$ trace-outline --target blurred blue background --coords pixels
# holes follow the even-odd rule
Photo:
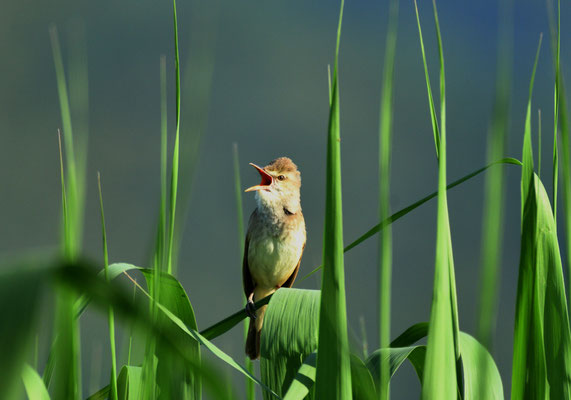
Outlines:
[[[299,278],[321,263],[328,102],[327,65],[333,62],[339,3],[327,1],[294,1],[282,2],[189,0],[178,3],[182,82],[182,155],[191,162],[183,163],[182,184],[190,189],[188,214],[179,213],[185,224],[178,274],[194,306],[200,328],[204,328],[241,308],[243,300],[233,181],[232,144],[238,143],[243,187],[258,183],[258,175],[247,163],[264,164],[278,156],[290,156],[302,170],[302,203],[309,233]],[[159,56],[167,55],[169,87],[169,135],[174,133],[174,64],[171,2],[102,0],[97,2],[57,0],[51,2],[3,0],[0,16],[0,253],[11,254],[57,246],[61,205],[57,133],[61,123],[48,26],[56,23],[66,58],[74,40],[84,31],[89,74],[89,141],[85,252],[96,260],[102,259],[95,171],[101,171],[111,260],[146,265],[155,228],[159,194],[160,117]],[[388,1],[346,1],[339,62],[340,76],[344,233],[347,244],[374,225],[378,217],[378,112],[388,8]],[[448,175],[450,182],[484,165],[495,86],[498,27],[503,24],[496,1],[438,1],[447,79]],[[437,168],[413,1],[401,1],[394,86],[394,138],[392,158],[391,207],[395,212],[437,189]],[[506,156],[520,157],[528,85],[539,35],[544,33],[533,101],[533,126],[536,139],[537,108],[543,109],[543,180],[550,193],[554,78],[546,3],[524,0],[515,5],[510,131]],[[436,203],[432,201],[393,225],[393,338],[413,323],[429,320],[434,262]],[[480,264],[483,175],[448,192],[461,330],[475,333]],[[507,190],[500,302],[494,353],[508,394],[510,385],[513,324],[519,255],[519,167],[507,166]],[[377,348],[377,239],[372,239],[345,255],[349,338],[357,345],[362,341],[359,320],[364,319],[370,351]],[[85,395],[103,386],[108,377],[106,319],[93,311],[82,321]],[[438,61],[431,2],[421,0],[419,5],[433,88],[437,88]],[[407,365],[393,378],[393,398],[417,398],[420,388],[412,368]],[[571,8],[563,1],[561,62],[564,76],[569,75]],[[243,357],[242,328],[236,328],[214,342],[240,361]],[[252,194],[244,194],[245,220],[255,206]],[[319,288],[319,273],[296,287]],[[228,371],[240,389],[243,379]]]

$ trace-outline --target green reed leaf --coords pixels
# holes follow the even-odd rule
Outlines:
[[[522,159],[523,163],[521,179],[522,227],[520,260],[516,306],[514,336],[514,345],[512,375],[512,399],[536,398],[541,399],[545,398],[548,394],[545,359],[543,319],[543,311],[545,304],[545,292],[544,281],[545,273],[543,264],[536,264],[535,247],[536,238],[537,208],[531,139],[531,101],[535,74],[541,43],[540,37],[530,82],[525,124]]]
[[[303,362],[308,356],[317,350],[318,342],[320,292],[316,290],[307,290],[283,288],[274,293],[266,311],[263,329],[261,335],[261,351],[260,368],[262,380],[265,384],[280,396],[284,395],[292,382]],[[269,400],[269,395],[266,391],[264,398]]]
[[[390,5],[389,19],[385,53],[385,63],[383,73],[383,84],[381,96],[379,132],[379,209],[380,221],[384,220],[390,216],[390,168],[392,133],[392,102],[393,98],[392,87],[395,58],[397,34],[398,8],[398,0],[391,0]],[[392,250],[392,233],[389,225],[381,233],[379,243],[379,275],[380,279],[379,286],[379,333],[380,347],[388,347],[390,340],[391,312]],[[383,374],[380,378],[381,385],[380,389],[381,399],[389,400],[389,385],[388,364],[379,371]]]
[[[24,364],[22,371],[22,378],[28,399],[33,400],[51,400],[47,389],[41,377],[36,370],[32,368],[29,364]]]
[[[318,350],[315,394],[317,398],[351,400],[351,373],[348,343],[343,253],[343,231],[341,189],[340,128],[339,101],[338,58],[344,4],[344,0],[341,0],[337,37],[332,85],[331,101],[328,130],[327,151],[325,219],[324,234],[323,257],[325,268],[322,279],[319,331],[320,332]]]

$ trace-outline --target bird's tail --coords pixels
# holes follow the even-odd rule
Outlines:
[[[246,346],[245,351],[248,357],[253,360],[260,358],[260,344],[261,330],[257,329],[255,320],[251,317],[250,319],[249,327],[246,342]]]
[[[250,319],[249,327],[246,342],[246,354],[253,360],[260,358],[260,349],[261,333],[263,322],[264,317],[267,306],[268,305],[264,305],[256,311],[256,319]]]

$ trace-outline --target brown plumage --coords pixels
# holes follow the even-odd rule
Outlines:
[[[301,177],[296,165],[289,158],[283,157],[275,160],[263,168],[253,165],[263,178],[261,183],[245,191],[256,191],[257,207],[251,215],[246,238],[243,265],[243,282],[245,294],[250,304],[271,294],[281,287],[291,287],[297,275],[306,241],[305,225],[300,202]],[[251,317],[246,345],[246,353],[252,360],[260,357],[260,339],[266,305],[255,312],[256,318]]]

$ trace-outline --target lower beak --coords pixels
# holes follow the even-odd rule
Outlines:
[[[252,163],[249,164],[254,167],[259,173],[262,179],[261,183],[258,185],[252,186],[245,190],[245,192],[255,191],[262,190],[268,190],[273,181],[273,177],[269,174],[262,168]]]

